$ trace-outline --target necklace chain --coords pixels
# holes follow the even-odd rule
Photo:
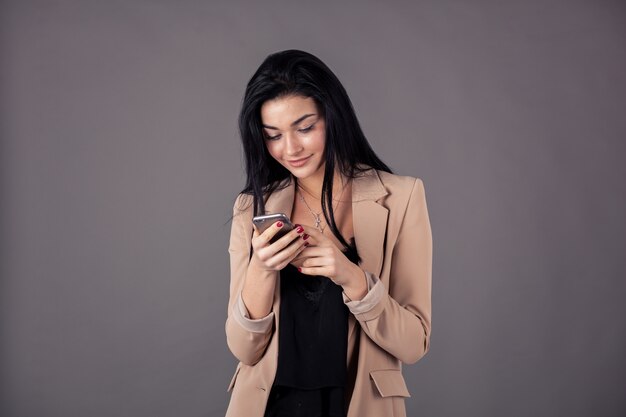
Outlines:
[[[315,226],[323,235],[325,227],[321,227],[321,220],[320,216],[323,212],[315,213],[308,204],[299,189],[298,191],[299,197],[301,201],[305,204],[307,208],[314,218]],[[340,201],[347,184],[347,181],[345,185],[343,185],[341,193],[335,205],[334,210],[336,211],[339,201]],[[302,188],[298,183],[298,188]],[[311,194],[308,191],[306,192]]]

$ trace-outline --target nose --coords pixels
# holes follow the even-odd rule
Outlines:
[[[299,140],[295,134],[286,134],[286,152],[287,156],[291,157],[292,156],[296,156],[301,152],[302,148],[302,147]]]

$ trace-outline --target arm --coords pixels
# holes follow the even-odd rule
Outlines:
[[[432,236],[423,183],[420,179],[416,179],[412,189],[407,207],[397,240],[392,253],[388,294],[381,280],[369,272],[365,271],[369,281],[374,284],[361,301],[350,301],[344,293],[344,301],[359,322],[364,332],[379,346],[405,363],[415,363],[429,350],[431,323],[432,240]]]
[[[238,209],[241,205],[242,195],[239,195],[234,205],[229,248],[230,260],[230,293],[225,328],[228,347],[236,358],[247,365],[253,365],[259,361],[263,355],[272,334],[274,319],[274,312],[270,312],[267,316],[255,320],[251,319],[241,295],[247,275],[253,268],[249,268],[250,258],[250,238],[252,234],[251,217],[247,212],[243,212]]]

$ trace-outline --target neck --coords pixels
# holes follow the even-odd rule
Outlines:
[[[322,170],[321,173],[302,179],[297,179],[298,186],[308,194],[321,201],[322,188],[324,175]],[[337,199],[339,195],[344,187],[345,181],[338,170],[335,170],[333,182],[333,199]]]

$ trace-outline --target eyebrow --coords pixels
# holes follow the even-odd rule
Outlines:
[[[316,115],[317,114],[305,114],[293,122],[292,121],[291,126],[295,126],[296,125],[308,117]],[[273,126],[265,125],[261,125],[265,128],[269,129],[278,130],[278,128]]]

